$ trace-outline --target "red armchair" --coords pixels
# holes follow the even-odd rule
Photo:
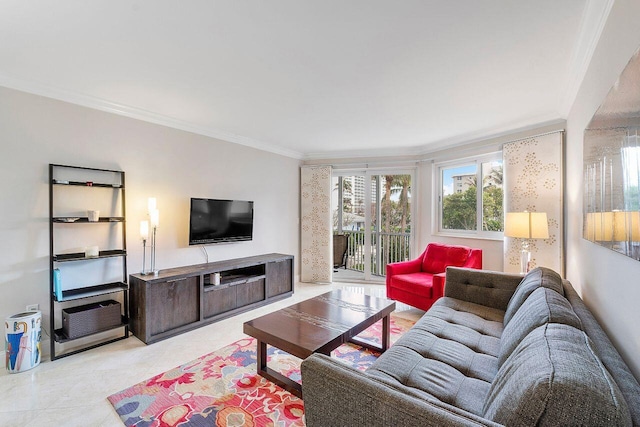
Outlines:
[[[391,263],[386,266],[386,281],[387,297],[410,305],[423,310],[428,310],[434,302],[444,294],[445,278],[445,271],[448,266],[482,269],[482,250],[461,246],[447,245],[436,243],[430,243],[422,254],[417,258],[410,261]]]

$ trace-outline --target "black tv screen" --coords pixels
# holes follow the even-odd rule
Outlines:
[[[189,234],[189,245],[228,242],[247,241],[252,240],[253,228],[253,201],[225,200],[197,198],[191,198]]]

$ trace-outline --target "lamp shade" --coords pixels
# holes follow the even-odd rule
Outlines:
[[[148,200],[148,213],[150,213],[157,209],[157,201],[155,197],[149,197]]]
[[[532,212],[513,212],[506,214],[504,235],[508,237],[532,239],[545,239],[549,237],[548,222],[546,213]]]
[[[149,222],[147,221],[141,221],[140,226],[140,234],[141,238],[145,240],[148,239],[149,235]]]

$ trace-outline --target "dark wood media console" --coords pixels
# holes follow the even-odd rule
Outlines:
[[[129,275],[130,295],[130,326],[135,336],[147,344],[153,343],[260,306],[285,298],[293,294],[293,256],[274,253],[269,254],[175,268],[160,271],[157,276],[136,274]],[[214,277],[217,272],[220,276],[220,283],[216,286]]]

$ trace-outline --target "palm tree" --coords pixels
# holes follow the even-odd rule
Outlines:
[[[500,163],[500,166],[492,167],[490,172],[483,180],[483,186],[485,187],[493,185],[496,186],[502,186],[503,182],[503,167]]]
[[[468,186],[473,187],[477,187],[477,175],[472,175],[474,176],[469,176],[466,178],[467,184]]]
[[[401,221],[400,232],[403,233],[406,231],[407,226],[407,222],[409,214],[409,200],[411,189],[411,175],[397,175],[394,182],[395,186],[391,191],[394,193],[400,193],[399,202],[401,210]]]
[[[382,210],[386,213],[385,217],[384,232],[389,233],[391,226],[391,191],[394,184],[394,180],[396,179],[396,175],[384,175],[385,183],[385,189],[383,202],[382,206]]]

